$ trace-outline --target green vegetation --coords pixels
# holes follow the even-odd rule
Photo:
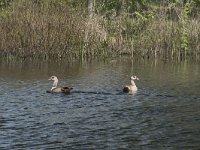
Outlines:
[[[99,1],[91,0],[86,1],[84,0],[0,0],[0,55],[10,58],[15,57],[20,57],[25,58],[29,57],[36,58],[62,58],[66,57],[84,59],[98,57],[115,57],[123,55],[138,56],[152,58],[172,59],[181,60],[191,57],[199,60],[200,50],[200,16],[198,13],[200,10],[200,0],[189,0],[185,1],[179,0],[157,1],[159,0],[103,0]]]

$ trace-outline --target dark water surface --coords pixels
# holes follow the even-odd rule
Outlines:
[[[46,62],[36,61],[8,62],[1,60],[0,63],[0,150],[21,149],[66,149],[71,150],[75,149],[79,150],[98,149],[170,149],[200,149],[200,66],[196,63],[183,62],[179,63],[173,62],[153,62],[144,60],[134,61],[124,59],[120,59],[115,61],[98,61],[78,63],[79,62],[56,61]],[[68,84],[75,87],[71,95],[53,94],[46,93],[46,90],[50,89],[52,84],[48,79],[52,75],[56,75],[60,80],[60,85]],[[138,92],[133,95],[121,93],[121,90],[124,85],[130,82],[130,76],[135,74],[141,79],[137,82]]]

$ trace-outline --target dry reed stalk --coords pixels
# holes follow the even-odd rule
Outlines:
[[[183,51],[181,47],[181,37],[183,30],[181,27],[182,23],[178,18],[181,14],[181,7],[170,7],[170,13],[174,13],[172,9],[176,12],[177,18],[175,19],[170,18],[168,14],[168,8],[161,5],[153,12],[152,18],[149,18],[138,13],[136,17],[130,15],[125,12],[117,16],[116,14],[108,18],[104,15],[99,14],[95,14],[90,19],[86,15],[85,10],[81,7],[74,9],[62,3],[53,1],[41,1],[37,3],[31,0],[19,1],[14,1],[7,11],[0,13],[0,53],[1,55],[25,57],[54,57],[58,58],[67,57],[85,59],[85,58],[104,57],[124,55],[148,57],[161,57],[164,59],[183,59],[183,54],[188,55],[193,55],[198,58],[200,53],[200,22],[199,17],[191,18],[183,26],[187,29],[188,37],[188,51]]]

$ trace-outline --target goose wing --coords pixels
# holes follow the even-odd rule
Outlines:
[[[61,91],[64,93],[70,93],[70,91],[74,88],[71,87],[65,86],[61,88]]]
[[[125,86],[123,89],[123,92],[129,92],[130,90],[129,86]]]

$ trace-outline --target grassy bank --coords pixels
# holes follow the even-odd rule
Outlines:
[[[58,58],[68,57],[81,59],[99,57],[116,57],[122,55],[127,55],[141,57],[172,59],[182,60],[191,57],[199,60],[200,50],[200,16],[190,16],[190,10],[192,7],[188,2],[188,5],[174,7],[158,6],[150,7],[145,13],[135,12],[131,14],[124,11],[117,15],[114,11],[108,16],[101,13],[97,13],[92,17],[88,17],[86,8],[82,6],[72,6],[61,0],[56,1],[52,0],[47,1],[17,0],[12,2],[5,8],[1,8],[0,15],[0,55],[7,57],[20,57],[24,58],[28,57],[39,58],[47,58],[51,57]],[[176,15],[170,16],[169,11],[173,11],[176,11]]]

